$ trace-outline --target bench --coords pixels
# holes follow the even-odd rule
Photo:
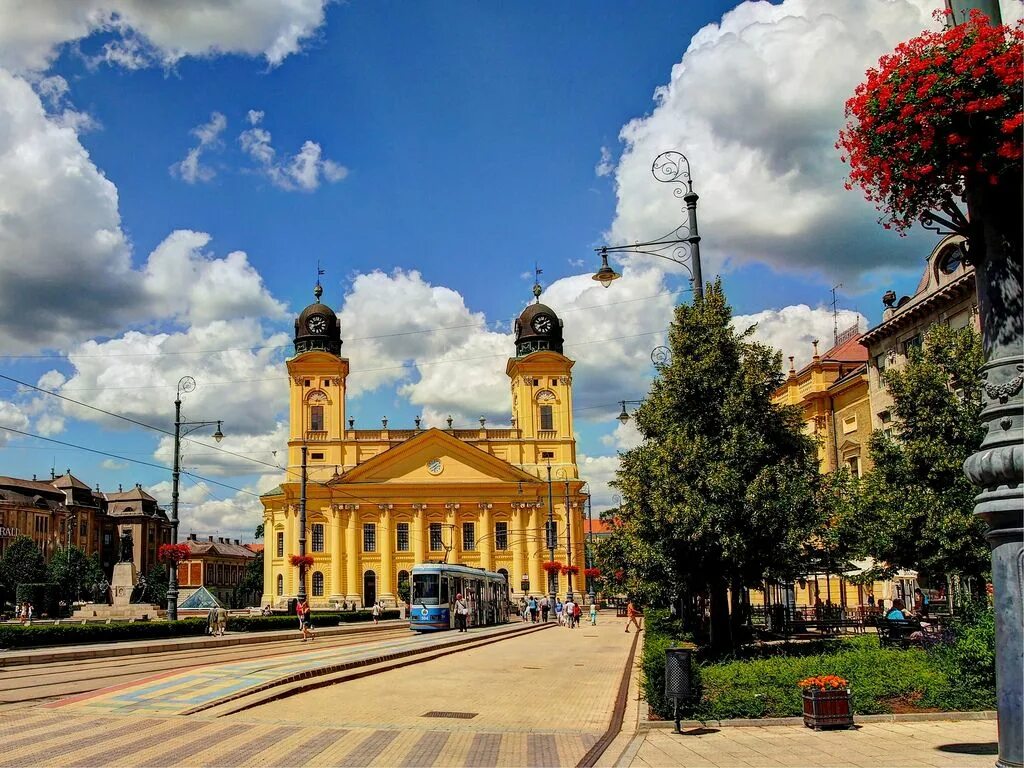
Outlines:
[[[900,620],[879,618],[876,624],[880,647],[895,647],[906,648],[913,644],[919,643],[919,638],[912,638],[911,634],[920,633],[923,638],[923,629],[920,622],[916,620]]]

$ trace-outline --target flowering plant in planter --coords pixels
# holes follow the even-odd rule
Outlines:
[[[558,561],[547,561],[542,564],[542,569],[548,574],[561,572],[562,568],[562,563]]]
[[[176,564],[191,557],[191,551],[187,544],[182,543],[180,544],[164,544],[159,547],[158,552],[158,560],[163,563]]]
[[[578,575],[579,571],[579,567],[575,565],[564,565],[561,569],[561,574],[567,574]]]
[[[602,573],[601,569],[597,567],[592,567],[584,569],[584,575],[587,577],[596,579],[601,577]]]
[[[846,103],[847,124],[836,145],[851,168],[846,187],[859,186],[882,213],[882,225],[903,232],[921,217],[927,225],[939,222],[963,233],[967,223],[953,201],[974,189],[1017,184],[1021,170],[1024,117],[1024,24],[996,27],[976,9],[966,21],[939,32],[929,31],[898,45],[894,52],[883,57]],[[939,11],[935,16],[942,21],[948,13]],[[940,209],[951,222],[932,212]]]
[[[844,690],[848,688],[848,682],[846,679],[832,675],[826,675],[807,678],[798,682],[798,687],[805,691],[815,691]]]
[[[314,558],[310,555],[290,555],[289,560],[290,564],[295,567],[311,567],[314,563]]]

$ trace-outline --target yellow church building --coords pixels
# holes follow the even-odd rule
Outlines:
[[[395,605],[414,564],[430,562],[456,563],[502,573],[508,580],[513,597],[556,593],[583,592],[585,483],[578,476],[572,414],[572,361],[563,354],[563,324],[553,310],[538,301],[525,309],[515,323],[515,355],[507,361],[512,416],[510,428],[459,428],[430,428],[394,429],[384,419],[380,429],[356,429],[346,413],[346,385],[350,361],[341,355],[341,328],[336,314],[320,301],[323,289],[317,284],[314,303],[305,308],[295,321],[294,356],[287,360],[290,394],[288,465],[283,483],[263,496],[265,544],[263,604],[282,608],[298,591],[299,570],[288,558],[300,553],[300,511],[305,503],[305,550],[315,563],[307,569],[306,591],[313,607],[327,608],[342,603]],[[554,546],[554,561],[578,568],[578,575],[544,572]],[[306,497],[302,496],[303,451],[306,455]]]

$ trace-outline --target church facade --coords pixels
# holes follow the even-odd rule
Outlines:
[[[295,355],[287,360],[290,394],[288,465],[282,484],[261,497],[264,507],[264,604],[282,608],[298,591],[299,570],[289,559],[303,551],[314,559],[306,574],[306,591],[313,607],[332,607],[341,603],[369,605],[378,600],[392,606],[405,596],[412,565],[429,562],[455,563],[501,572],[507,577],[513,597],[584,590],[584,484],[578,475],[572,416],[572,361],[563,355],[562,323],[552,309],[538,302],[528,306],[515,323],[515,355],[507,361],[512,416],[510,428],[456,428],[449,422],[446,428],[403,428],[357,429],[346,411],[346,385],[350,361],[341,355],[341,329],[336,314],[320,300],[323,291],[318,284],[315,303],[305,308],[295,322]],[[544,572],[554,547],[554,560],[579,569],[577,574]],[[305,505],[306,529],[300,532],[300,511]],[[306,467],[305,498],[302,486],[303,453]]]

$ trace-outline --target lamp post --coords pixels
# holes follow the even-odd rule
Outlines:
[[[658,155],[652,165],[652,175],[660,182],[677,185],[672,194],[684,201],[688,220],[665,235],[654,240],[626,245],[609,245],[594,249],[602,258],[601,268],[591,277],[606,287],[622,276],[608,265],[608,253],[630,253],[654,256],[683,266],[690,273],[695,297],[703,299],[703,287],[699,246],[700,238],[697,227],[696,210],[698,195],[694,192],[688,159],[681,152],[667,151]]]
[[[585,500],[587,512],[588,531],[585,549],[584,568],[587,570],[593,567],[593,527],[591,497],[591,490],[588,482],[581,486],[581,494],[584,487],[587,489]],[[592,605],[595,601],[596,597],[593,577],[589,577],[585,575],[585,585],[588,591],[589,600]]]
[[[620,401],[621,413],[616,417],[619,422],[624,425],[629,421],[630,415],[626,409],[626,405],[635,405],[639,406],[642,405],[642,401],[636,400],[622,400]]]
[[[219,443],[224,436],[221,430],[222,420],[182,422],[181,417],[181,395],[196,390],[196,380],[190,376],[182,376],[177,385],[175,408],[174,451],[172,477],[172,501],[170,521],[171,527],[171,544],[177,544],[179,516],[180,449],[181,437],[205,426],[217,425],[212,437]],[[177,621],[178,577],[176,564],[168,563],[167,617],[169,621]]]
[[[572,565],[571,533],[572,523],[572,513],[570,505],[570,485],[568,474],[564,468],[560,468],[556,473],[556,477],[564,480],[566,529],[567,561],[567,600],[573,600],[572,575],[571,567]]]
[[[548,507],[549,511],[547,528],[545,534],[550,554],[549,561],[553,563],[555,556],[555,550],[556,538],[554,532],[553,498],[552,481],[552,472],[550,462],[547,465]],[[548,571],[547,576],[548,582],[549,604],[554,605],[556,601],[556,589],[551,588],[552,582],[551,575]],[[557,585],[557,576],[555,582]]]

